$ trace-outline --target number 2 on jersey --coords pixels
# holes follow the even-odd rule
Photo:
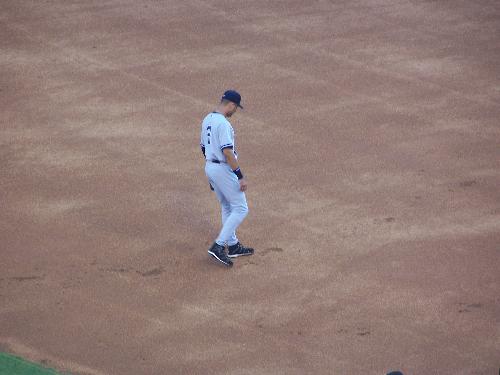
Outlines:
[[[207,143],[210,144],[210,136],[211,126],[207,126],[207,135],[208,139]]]

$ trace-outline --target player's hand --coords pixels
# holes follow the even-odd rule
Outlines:
[[[239,181],[240,186],[240,190],[243,192],[247,190],[247,183],[245,178],[241,179]]]

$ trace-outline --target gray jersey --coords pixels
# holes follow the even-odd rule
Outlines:
[[[229,121],[221,114],[216,112],[212,112],[205,117],[201,126],[201,136],[200,145],[205,148],[206,160],[218,160],[226,163],[226,158],[222,151],[225,148],[232,148],[236,154],[235,146],[234,131]]]

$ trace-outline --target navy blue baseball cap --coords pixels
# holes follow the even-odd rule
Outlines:
[[[234,103],[235,104],[240,108],[242,109],[244,108],[240,105],[241,101],[241,96],[237,91],[233,90],[228,90],[226,91],[225,91],[221,99],[223,100],[227,100]]]

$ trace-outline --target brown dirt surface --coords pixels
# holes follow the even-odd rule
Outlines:
[[[496,374],[500,365],[500,3],[496,0],[390,0],[232,1],[224,0],[148,1],[124,0],[50,1],[4,0],[0,2],[0,205],[0,344],[3,349],[65,371],[86,375],[241,374],[381,374],[398,368],[406,374]],[[248,177],[250,214],[238,232],[244,243],[256,248],[255,256],[237,259],[233,269],[225,269],[210,261],[206,251],[219,229],[218,205],[206,182],[199,145],[199,123],[227,87],[241,90],[245,109],[234,116],[241,166]]]

